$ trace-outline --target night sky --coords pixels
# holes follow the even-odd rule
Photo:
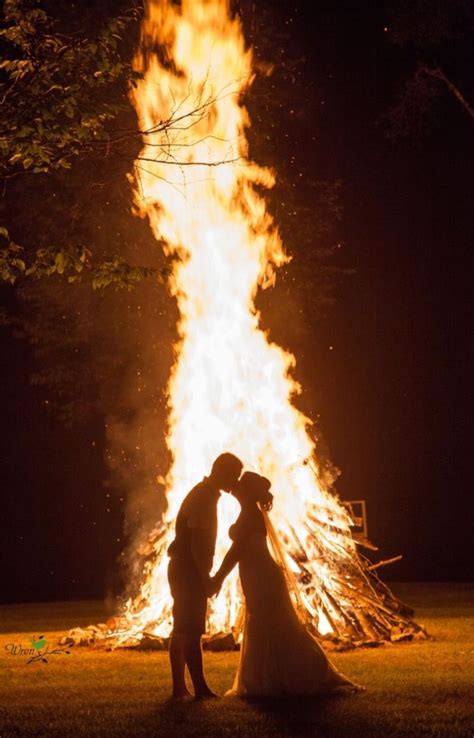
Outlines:
[[[340,248],[330,263],[348,273],[334,280],[334,303],[312,311],[304,301],[313,281],[307,268],[304,285],[283,277],[273,296],[262,298],[263,321],[275,339],[296,353],[296,376],[305,388],[299,405],[314,418],[341,473],[337,488],[343,500],[367,500],[369,537],[380,549],[373,559],[403,554],[403,561],[382,571],[384,580],[470,580],[472,509],[471,313],[472,187],[474,127],[468,115],[449,95],[439,99],[430,129],[423,136],[390,142],[381,119],[396,95],[414,57],[390,42],[383,2],[280,3],[274,19],[285,30],[284,53],[305,57],[299,83],[286,91],[280,120],[260,134],[270,143],[259,147],[255,110],[258,106],[257,86],[250,107],[253,120],[251,155],[260,163],[274,165],[288,183],[302,172],[342,181],[343,217]],[[39,356],[7,325],[0,328],[2,449],[0,469],[2,483],[1,594],[2,602],[98,597],[119,593],[121,582],[117,561],[127,542],[124,524],[127,496],[107,467],[106,410],[95,397],[87,418],[67,426],[49,407],[47,388],[30,385]],[[158,298],[163,322],[159,352],[161,394],[167,374],[176,308],[164,292]],[[287,250],[307,263],[312,255],[291,241],[292,221],[283,214],[281,226]],[[20,298],[12,288],[0,287],[0,297],[12,315],[21,315]],[[460,65],[459,84],[468,80],[469,55],[460,44],[452,55]],[[145,223],[128,217],[127,226],[146,245],[151,240]],[[111,194],[108,225],[125,217]],[[165,473],[167,460],[162,441],[157,441],[157,467]],[[115,304],[138,300],[121,292],[113,298]],[[21,231],[22,202],[12,206]],[[300,183],[302,204],[311,209],[304,186]],[[113,343],[110,352],[128,350],[125,344]],[[271,3],[262,3],[262,12],[272,12]],[[278,218],[278,187],[273,197]],[[28,207],[42,206],[30,196]],[[71,13],[81,14],[80,6],[71,6]],[[147,516],[156,508],[147,502]],[[292,296],[283,300],[291,283]]]

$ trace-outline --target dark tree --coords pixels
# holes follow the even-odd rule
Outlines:
[[[474,113],[472,71],[472,46],[474,42],[474,6],[470,0],[441,0],[435,3],[424,0],[398,0],[389,6],[386,32],[390,40],[403,51],[409,70],[397,99],[386,117],[389,134],[394,138],[421,133],[442,117],[440,110],[443,97],[450,99],[461,107],[474,125]]]
[[[157,144],[155,159],[173,168],[183,165],[170,150],[168,134],[185,122],[190,128],[208,114],[214,102],[212,98],[195,99],[192,110],[183,114],[178,109],[172,110],[169,117],[146,131],[139,130],[128,96],[129,90],[142,75],[132,67],[133,47],[137,39],[141,13],[133,8],[104,20],[100,32],[95,31],[96,18],[84,19],[92,27],[78,30],[76,19],[53,19],[31,0],[6,0],[0,37],[5,47],[5,58],[1,63],[0,94],[2,113],[0,121],[0,180],[3,184],[4,206],[8,206],[8,195],[17,201],[34,202],[28,180],[35,179],[35,188],[50,186],[50,181],[70,189],[70,178],[63,173],[79,162],[87,162],[92,168],[101,161],[106,177],[110,159],[123,160],[131,170],[147,163],[139,154],[142,139],[150,135]],[[9,222],[9,207],[5,207],[0,230],[0,278],[12,284],[22,277],[64,276],[70,283],[87,278],[95,289],[112,284],[129,289],[144,278],[168,276],[149,264],[145,266],[128,264],[118,253],[108,254],[99,262],[95,261],[92,245],[70,238],[64,243],[50,240],[46,246],[27,242],[20,245],[10,238],[10,232],[17,222],[18,214]],[[213,167],[221,162],[209,162]]]

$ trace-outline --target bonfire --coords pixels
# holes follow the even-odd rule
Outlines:
[[[392,595],[360,550],[370,542],[353,536],[351,511],[339,499],[334,486],[335,476],[318,455],[318,441],[309,418],[295,407],[294,400],[301,388],[294,377],[296,357],[273,342],[263,329],[255,301],[258,289],[272,289],[278,269],[290,260],[261,192],[273,185],[276,174],[250,160],[246,132],[251,123],[243,98],[254,78],[252,49],[247,47],[239,18],[232,15],[227,0],[183,0],[180,6],[168,0],[148,0],[134,67],[141,75],[131,93],[144,143],[132,174],[135,213],[148,219],[158,247],[174,258],[170,289],[180,311],[174,364],[168,386],[168,417],[167,444],[173,461],[170,470],[161,481],[166,487],[167,509],[146,543],[135,553],[142,566],[136,592],[107,624],[71,631],[66,642],[103,644],[108,647],[154,645],[164,647],[171,630],[171,600],[167,580],[167,549],[174,536],[174,520],[183,497],[208,472],[215,457],[228,450],[242,459],[246,468],[269,477],[275,497],[272,520],[282,542],[297,606],[308,627],[324,642],[341,648],[423,637],[424,630],[411,619],[412,612]],[[209,601],[208,622],[209,644],[238,645],[243,604],[236,570],[226,580],[219,596]],[[219,530],[215,560],[218,564],[231,543],[226,532],[238,514],[235,500],[224,494],[219,504]]]

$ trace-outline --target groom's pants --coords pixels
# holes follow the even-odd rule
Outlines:
[[[193,560],[171,558],[168,567],[168,579],[173,601],[173,633],[178,634],[200,635],[205,632],[207,605],[207,594],[204,588],[201,577]]]

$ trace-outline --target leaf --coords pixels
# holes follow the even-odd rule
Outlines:
[[[0,236],[2,236],[7,239],[9,239],[9,233],[7,229],[5,227],[1,226],[0,227]]]
[[[23,167],[24,169],[28,169],[33,163],[33,159],[30,157],[28,157],[23,160]]]

